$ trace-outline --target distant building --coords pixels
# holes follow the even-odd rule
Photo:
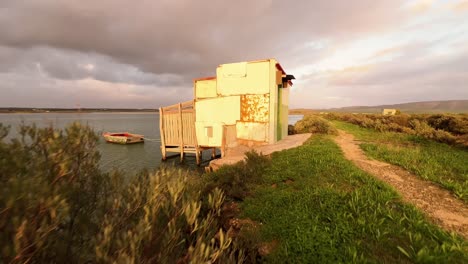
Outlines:
[[[397,113],[397,109],[383,109],[382,111],[382,115],[395,115]]]
[[[183,152],[196,153],[197,161],[201,151],[205,149],[220,148],[222,153],[228,148],[241,144],[250,146],[274,143],[288,136],[288,118],[289,92],[294,76],[287,74],[279,63],[273,59],[219,65],[216,70],[216,76],[196,79],[194,81],[194,100],[160,109],[160,119],[162,150],[164,160],[166,151],[180,152],[183,158]]]

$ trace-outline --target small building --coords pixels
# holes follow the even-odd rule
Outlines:
[[[224,64],[218,66],[216,70],[216,76],[196,79],[194,81],[194,100],[176,105],[160,108],[160,124],[163,159],[165,159],[168,151],[180,152],[181,159],[185,153],[195,153],[199,164],[201,151],[208,149],[220,149],[223,156],[227,149],[239,145],[255,146],[275,143],[288,135],[288,118],[289,92],[294,76],[287,74],[279,63],[274,59]]]
[[[382,115],[395,115],[397,113],[397,109],[383,109],[382,111]]]

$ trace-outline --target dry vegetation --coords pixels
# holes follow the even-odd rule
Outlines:
[[[350,123],[366,128],[370,128],[381,132],[385,131],[407,133],[405,134],[415,135],[443,143],[460,145],[468,147],[468,115],[464,114],[417,114],[411,115],[407,114],[403,114],[391,116],[386,116],[375,114],[351,114],[329,113],[322,116],[330,120],[338,120]]]
[[[327,134],[336,135],[337,133],[337,129],[327,120],[319,116],[312,114],[307,114],[309,115],[305,115],[303,119],[297,122],[294,126],[294,133],[308,133],[323,134]]]

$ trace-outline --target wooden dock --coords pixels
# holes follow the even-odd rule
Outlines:
[[[203,150],[209,149],[213,149],[212,156],[215,156],[215,148],[206,148],[200,147],[197,143],[195,124],[195,117],[194,100],[185,102],[181,103],[159,108],[160,120],[161,149],[162,155],[162,159],[165,160],[168,158],[168,152],[172,152],[179,153],[181,162],[183,160],[184,154],[189,153],[195,154],[197,164],[200,165]]]

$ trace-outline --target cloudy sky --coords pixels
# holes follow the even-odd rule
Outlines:
[[[219,64],[268,58],[277,58],[287,72],[297,76],[290,99],[292,107],[320,108],[433,100],[468,99],[468,0],[422,0],[410,1],[388,0],[302,0],[298,1],[264,0],[209,1],[205,0],[79,0],[0,0],[0,107],[16,106],[35,107],[96,107],[153,108],[192,99],[192,78],[215,75],[215,69]]]

